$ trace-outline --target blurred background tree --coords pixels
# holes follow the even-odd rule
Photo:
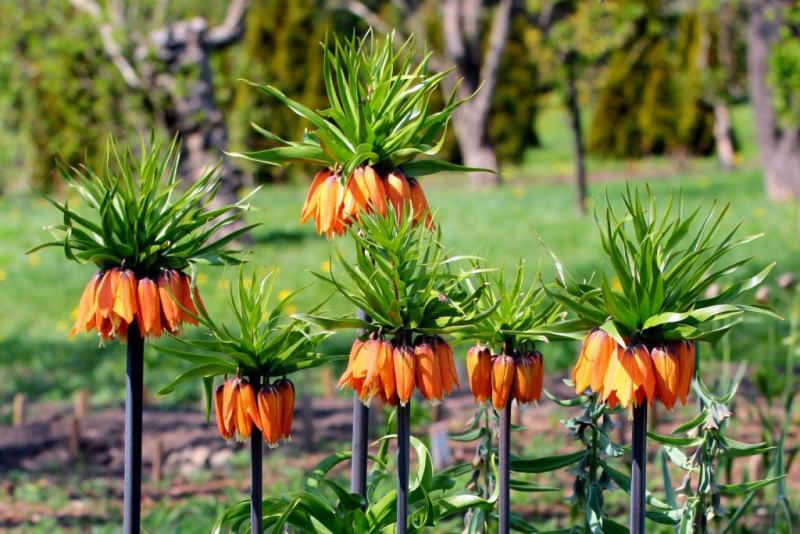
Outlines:
[[[598,154],[619,157],[634,157],[651,154],[677,153],[707,154],[713,151],[713,110],[702,98],[699,54],[701,50],[700,43],[699,17],[696,11],[683,10],[677,3],[657,0],[620,0],[620,4],[630,8],[625,11],[631,18],[634,28],[625,42],[611,53],[597,95],[597,103],[589,134],[589,150]]]
[[[481,86],[481,92],[454,118],[445,153],[468,164],[496,168],[521,162],[528,151],[540,144],[535,121],[555,99],[566,112],[573,136],[577,206],[583,207],[587,188],[587,157],[635,158],[652,154],[676,156],[716,153],[723,169],[735,165],[736,140],[729,107],[751,99],[755,113],[766,183],[773,197],[795,196],[800,191],[797,102],[798,27],[796,2],[731,0],[578,2],[571,0],[304,0],[293,2],[188,0],[129,2],[121,0],[32,0],[23,4],[0,0],[0,166],[5,170],[0,187],[17,187],[26,180],[45,187],[58,187],[52,161],[59,154],[70,164],[98,155],[107,131],[122,136],[154,128],[185,135],[185,165],[194,169],[220,160],[219,148],[262,149],[263,138],[254,135],[249,122],[269,124],[278,134],[296,139],[304,126],[274,101],[236,81],[239,77],[274,84],[313,107],[321,104],[323,91],[317,47],[327,32],[346,34],[372,26],[379,32],[414,33],[434,54],[433,68],[456,67],[448,87],[463,77],[460,94],[466,96]],[[294,179],[277,169],[239,168],[222,159],[230,196],[251,173],[256,183]],[[476,183],[497,183],[498,176],[477,174]]]
[[[748,2],[748,45],[747,59],[750,96],[755,115],[759,146],[766,188],[770,197],[774,199],[797,198],[800,194],[800,8],[796,1],[767,0]]]

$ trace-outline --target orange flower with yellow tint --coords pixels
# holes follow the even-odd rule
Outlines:
[[[410,205],[414,213],[413,220],[415,224],[425,219],[427,226],[432,227],[432,222],[426,197],[418,181],[404,176],[399,170],[390,171],[385,177],[380,176],[372,166],[357,167],[344,182],[342,177],[327,169],[318,172],[313,179],[301,211],[300,220],[301,224],[313,219],[315,223],[317,233],[329,237],[343,234],[350,225],[359,219],[360,214],[376,212],[384,216],[387,211],[387,205],[391,205],[398,219],[406,206]]]
[[[612,407],[619,405],[626,407],[659,401],[670,411],[679,399],[684,406],[687,400],[694,371],[694,341],[674,341],[654,343],[651,349],[646,344],[638,343],[625,347],[621,346],[603,330],[595,329],[586,336],[576,365],[572,375],[577,393],[581,394],[588,391],[598,394],[601,399]]]

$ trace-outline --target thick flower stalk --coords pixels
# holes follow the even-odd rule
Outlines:
[[[113,139],[109,139],[105,167],[98,173],[86,167],[59,168],[65,182],[85,206],[81,211],[45,196],[63,215],[62,224],[46,228],[54,239],[34,249],[53,246],[61,248],[68,259],[81,263],[93,263],[98,271],[90,279],[79,301],[76,320],[70,334],[95,330],[103,342],[116,339],[127,343],[127,359],[123,528],[125,534],[140,532],[141,457],[144,340],[160,337],[163,331],[177,334],[184,323],[196,324],[196,317],[203,305],[196,288],[192,288],[186,271],[195,263],[218,264],[238,263],[237,256],[223,248],[252,227],[241,227],[220,238],[217,232],[237,222],[248,207],[244,202],[212,209],[211,204],[220,184],[217,169],[210,169],[189,186],[182,189],[178,173],[180,148],[175,140],[166,147],[160,142],[152,140],[149,146],[143,143],[138,157],[127,147],[119,149]]]
[[[478,304],[482,317],[469,328],[459,333],[460,338],[478,342],[468,350],[466,360],[470,389],[476,401],[482,404],[478,411],[497,411],[499,421],[497,465],[498,517],[498,532],[506,534],[510,531],[511,517],[510,505],[511,411],[513,400],[519,405],[538,402],[542,394],[544,382],[544,357],[536,347],[537,342],[542,343],[561,336],[560,330],[567,324],[558,305],[549,301],[543,289],[534,285],[525,288],[523,261],[518,264],[512,277],[506,277],[505,269],[491,269],[480,261],[474,263],[476,278],[466,283],[485,287]],[[482,405],[490,402],[492,407]]]
[[[418,178],[441,171],[485,171],[427,158],[436,155],[442,146],[447,126],[453,111],[464,102],[456,100],[454,90],[441,110],[434,112],[429,109],[431,98],[449,72],[430,73],[428,69],[430,53],[417,62],[412,37],[396,50],[393,33],[378,40],[369,32],[363,37],[322,43],[323,72],[329,107],[319,111],[314,111],[293,100],[273,86],[252,84],[277,99],[311,125],[303,140],[298,142],[284,140],[262,128],[256,128],[270,142],[280,146],[254,152],[236,153],[232,155],[272,165],[286,165],[299,162],[321,169],[314,176],[300,215],[301,224],[313,219],[318,234],[330,237],[342,234],[364,214],[376,213],[384,217],[390,205],[398,217],[407,203],[412,206],[414,224],[424,223],[429,228],[433,224],[425,194]]]
[[[331,360],[317,353],[316,346],[328,333],[312,332],[306,324],[287,317],[285,311],[292,294],[273,305],[271,298],[276,278],[274,271],[259,281],[254,272],[247,277],[241,269],[237,283],[230,289],[229,306],[233,327],[213,320],[205,309],[196,302],[197,320],[208,336],[200,339],[174,338],[177,345],[160,345],[158,350],[196,364],[159,391],[159,395],[169,394],[179,384],[202,377],[205,386],[207,418],[213,408],[220,437],[228,441],[251,441],[251,532],[262,532],[261,486],[262,440],[271,448],[277,447],[281,441],[290,441],[296,393],[294,385],[288,376],[299,371],[321,365]],[[223,382],[213,389],[214,382],[220,378]]]
[[[603,247],[609,257],[617,282],[616,287],[607,276],[601,275],[599,284],[577,283],[567,278],[564,269],[557,284],[547,287],[553,297],[575,312],[591,330],[585,337],[572,377],[578,395],[589,391],[611,406],[633,407],[658,401],[670,410],[679,402],[686,404],[694,374],[697,341],[716,341],[747,312],[773,314],[769,309],[733,302],[739,295],[759,284],[771,270],[772,264],[753,277],[731,282],[727,289],[714,296],[706,294],[707,287],[736,272],[748,259],[725,260],[732,251],[759,236],[733,240],[736,227],[714,243],[728,207],[718,212],[713,208],[700,220],[700,207],[685,216],[681,200],[676,208],[671,198],[663,215],[658,216],[652,195],[643,203],[640,193],[628,190],[623,197],[627,212],[621,219],[608,206],[605,220],[599,223]]]
[[[758,285],[767,276],[773,263],[751,278],[732,281],[728,288],[714,295],[708,293],[708,288],[726,276],[734,275],[749,259],[729,259],[731,251],[760,236],[733,239],[738,226],[719,237],[727,206],[718,213],[714,206],[701,218],[701,207],[685,215],[681,199],[676,205],[671,197],[663,214],[658,215],[653,197],[648,188],[646,198],[629,188],[623,196],[625,213],[619,218],[608,203],[604,220],[598,220],[602,243],[614,272],[614,283],[604,274],[594,281],[574,282],[560,264],[558,282],[547,288],[552,297],[575,312],[590,331],[585,338],[573,376],[577,394],[589,393],[608,406],[630,408],[632,414],[630,531],[639,534],[645,530],[645,503],[647,407],[657,401],[671,410],[677,402],[686,403],[694,374],[696,362],[696,341],[716,341],[747,313],[775,314],[766,308],[734,303],[740,295]]]

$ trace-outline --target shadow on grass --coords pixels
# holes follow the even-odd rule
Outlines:
[[[254,233],[254,239],[255,243],[265,245],[298,244],[308,240],[316,238],[315,233],[309,229],[285,229],[277,228],[264,232]]]

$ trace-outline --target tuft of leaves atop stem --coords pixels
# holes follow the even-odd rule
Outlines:
[[[109,137],[104,168],[99,172],[84,166],[67,168],[59,164],[59,170],[68,186],[86,204],[87,210],[79,210],[69,206],[69,197],[62,203],[44,195],[45,199],[63,213],[63,224],[47,227],[54,240],[35,247],[30,252],[47,247],[62,247],[67,258],[80,263],[94,263],[102,270],[118,266],[134,270],[141,274],[167,269],[185,270],[191,263],[225,264],[238,263],[236,253],[222,249],[256,225],[239,228],[218,239],[212,240],[220,230],[236,222],[249,207],[246,198],[234,205],[215,208],[211,205],[220,185],[217,168],[209,169],[193,183],[184,189],[178,173],[180,147],[176,137],[166,147],[163,141],[151,138],[149,145],[142,142],[138,158],[128,146],[120,147],[113,138]]]

